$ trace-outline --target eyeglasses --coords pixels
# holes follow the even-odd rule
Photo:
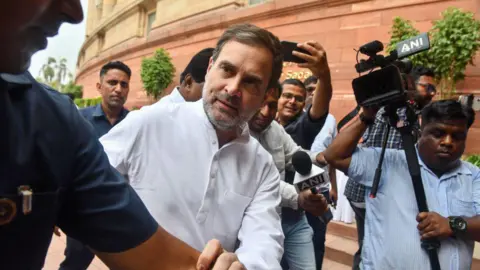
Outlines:
[[[429,93],[435,94],[436,92],[436,87],[434,85],[427,83],[417,83],[417,85],[424,87],[427,91]]]
[[[305,100],[306,99],[302,96],[295,95],[290,93],[282,93],[282,97],[288,100],[291,100],[293,97],[296,102],[304,102]]]

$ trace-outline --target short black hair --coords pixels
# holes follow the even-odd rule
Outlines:
[[[120,61],[114,61],[106,64],[101,68],[100,73],[100,77],[102,78],[108,71],[112,69],[116,69],[120,70],[124,72],[128,75],[129,79],[131,76],[131,71],[129,67],[122,62]]]
[[[194,81],[198,83],[202,83],[204,82],[209,63],[209,61],[213,54],[214,48],[207,48],[202,50],[195,55],[194,55],[185,69],[180,76],[180,83],[184,83],[183,82],[187,74],[190,74]]]
[[[421,76],[435,77],[435,74],[433,70],[429,68],[421,66],[414,66],[410,72],[410,74],[415,82],[419,82],[418,81]]]
[[[304,84],[304,83],[297,79],[290,78],[290,79],[285,79],[281,85],[282,87],[287,84],[297,86],[303,89],[306,96],[306,88]]]
[[[313,83],[317,84],[316,83],[318,82],[318,78],[317,77],[312,75],[305,79],[304,84],[306,86]]]
[[[439,122],[451,120],[465,120],[467,123],[467,128],[470,128],[473,123],[475,119],[475,114],[472,108],[462,105],[459,101],[453,100],[441,100],[439,101],[432,102],[423,108],[422,113],[422,125],[424,126],[430,123],[435,122]]]

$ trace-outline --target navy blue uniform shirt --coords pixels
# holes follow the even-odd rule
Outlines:
[[[71,100],[59,92],[47,89],[36,82],[29,73],[14,75],[0,74],[0,269],[42,269],[55,224],[59,226],[66,234],[81,241],[95,250],[106,252],[121,252],[134,247],[145,241],[153,235],[158,226],[136,194],[120,174],[110,166],[108,159],[92,127],[80,114]],[[18,195],[18,188],[21,184],[29,186],[33,191],[31,212],[25,215],[22,210],[22,196]]]
[[[98,138],[102,137],[104,135],[114,126],[120,122],[125,118],[129,111],[125,109],[121,111],[118,119],[113,125],[109,122],[102,108],[101,104],[81,109],[80,110],[81,115],[90,122],[93,126]]]

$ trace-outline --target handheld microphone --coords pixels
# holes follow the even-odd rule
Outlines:
[[[325,176],[328,172],[317,166],[312,164],[310,156],[306,153],[302,151],[297,151],[292,157],[292,164],[296,172],[293,184],[298,192],[310,189],[313,194],[317,194],[321,193],[326,198],[328,203],[330,198],[328,188],[326,187],[322,187],[318,188],[319,185],[326,183],[326,176]],[[322,215],[318,217],[322,223],[326,224],[333,219],[333,215],[329,207],[328,211]]]
[[[293,184],[298,192],[315,187],[326,182],[326,178],[325,174],[329,172],[327,172],[321,168],[315,165],[313,165],[310,157],[307,153],[302,151],[297,151],[292,157],[292,164],[296,172],[295,175]]]

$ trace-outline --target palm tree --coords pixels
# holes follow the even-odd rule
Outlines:
[[[44,79],[47,84],[49,84],[52,82],[55,75],[54,64],[56,64],[56,62],[55,58],[51,57],[49,57],[46,64],[44,64],[40,70],[39,75],[40,76]]]
[[[60,85],[61,85],[63,81],[64,81],[67,74],[69,72],[67,66],[67,62],[66,58],[61,57],[55,66],[56,74],[56,80],[59,86]]]

